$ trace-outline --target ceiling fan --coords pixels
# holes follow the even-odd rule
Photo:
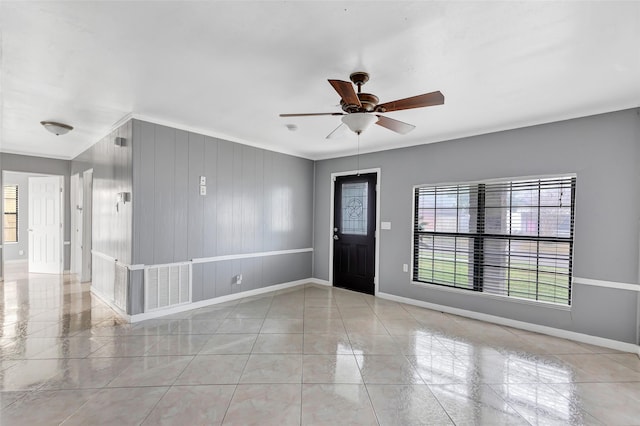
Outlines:
[[[415,126],[380,114],[394,111],[425,107],[444,104],[444,95],[439,91],[379,104],[379,99],[376,95],[362,92],[362,87],[369,79],[369,74],[361,71],[350,74],[350,81],[357,86],[357,94],[350,82],[329,79],[328,81],[340,96],[340,106],[344,112],[279,114],[283,117],[324,116],[322,115],[342,116],[342,122],[358,135],[374,123],[400,134],[405,134],[413,130]],[[330,139],[343,124],[342,124],[326,137]]]

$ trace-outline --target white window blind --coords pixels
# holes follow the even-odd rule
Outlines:
[[[572,176],[561,177],[420,187],[415,188],[413,281],[455,287],[474,291],[569,305],[571,301],[571,285],[576,179]]]
[[[6,185],[3,187],[4,209],[3,215],[4,239],[4,243],[18,242],[18,185]]]

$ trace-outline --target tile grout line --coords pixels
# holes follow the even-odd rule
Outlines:
[[[368,399],[375,418],[378,425],[380,425],[380,422],[378,414],[374,406],[367,384],[364,379],[363,373],[353,349],[353,344],[351,340],[351,334],[347,331],[345,326],[345,331],[347,335],[354,358],[359,371],[361,380],[367,394]],[[339,305],[337,303],[337,307],[342,319],[342,311]],[[371,310],[370,305],[365,301]],[[344,325],[344,319],[343,321],[343,327]]]
[[[363,379],[363,385],[367,394],[371,408],[372,411],[377,422],[378,426],[380,425],[380,419],[378,414],[376,410],[367,385],[364,381],[364,377]]]
[[[306,338],[306,334],[304,331],[305,320],[306,300],[306,292],[309,285],[305,285],[304,290],[302,304],[302,331],[303,335],[302,348],[302,369],[301,374],[300,397],[300,409],[299,424],[302,425],[303,419],[303,400],[304,378],[304,357],[305,353],[304,346]]]
[[[231,406],[232,402],[241,380],[243,376],[254,349],[257,338],[260,334],[260,330],[264,325],[264,318],[262,324],[258,332],[256,338],[253,342],[252,346],[249,352],[246,360],[243,366],[242,370],[234,387],[231,397],[223,415],[220,424],[224,424],[224,422],[228,414],[229,409]],[[271,301],[270,305],[271,307],[272,300]],[[266,320],[266,315],[265,318]]]
[[[100,392],[105,388],[97,388],[95,393],[90,397],[82,404],[72,413],[59,423],[60,425],[64,424],[68,420],[76,414],[86,405],[92,400],[100,394]]]
[[[165,391],[162,395],[151,408],[146,415],[138,424],[138,425],[142,425],[153,412],[158,405],[167,394],[172,387],[172,385],[168,386]],[[177,380],[177,378],[173,381]]]
[[[425,380],[425,384],[430,393],[454,426],[456,423],[437,396],[433,391],[431,388],[430,384],[426,383],[426,381]]]

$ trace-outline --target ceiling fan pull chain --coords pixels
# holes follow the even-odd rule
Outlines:
[[[359,159],[360,155],[359,151],[360,149],[360,133],[358,133],[357,136],[357,174],[359,177],[360,173]]]

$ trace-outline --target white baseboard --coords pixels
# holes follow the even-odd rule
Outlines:
[[[9,260],[4,260],[4,263],[7,264],[12,264],[27,263],[28,261],[28,259],[13,259]]]
[[[625,352],[636,353],[640,356],[640,346],[634,344],[570,331],[561,329],[519,321],[487,314],[441,305],[403,297],[381,292],[376,295],[381,298],[407,304],[421,307],[483,321],[539,333],[575,341],[617,350]]]
[[[332,286],[330,282],[326,280],[322,280],[317,278],[310,278],[308,281],[309,283],[321,285],[326,286]]]
[[[131,322],[131,316],[127,314],[113,303],[107,296],[96,289],[91,285],[91,293],[112,309],[119,316],[126,321]]]
[[[129,321],[133,323],[156,318],[200,308],[235,300],[261,294],[289,288],[310,283],[314,283],[313,279],[304,279],[300,280],[284,283],[274,285],[257,289],[245,291],[219,297],[172,307],[167,309],[163,309],[129,316]]]

